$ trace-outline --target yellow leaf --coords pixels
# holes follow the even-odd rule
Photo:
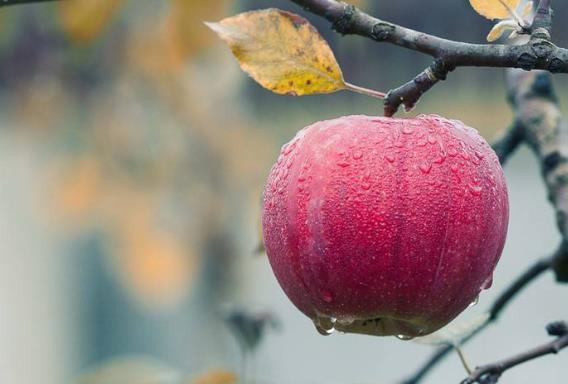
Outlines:
[[[222,370],[213,370],[202,375],[193,380],[190,384],[237,384],[237,376],[233,372]]]
[[[517,29],[517,23],[512,20],[503,20],[498,23],[492,28],[487,37],[487,42],[493,42],[497,40],[502,37],[505,32]]]
[[[520,2],[520,0],[470,0],[470,3],[477,13],[489,19],[505,19],[510,17],[511,13],[508,9],[516,9]]]
[[[278,94],[303,95],[319,93],[329,93],[346,88],[341,70],[328,44],[308,21],[298,15],[275,9],[269,9],[244,13],[223,20],[217,23],[205,23],[214,31],[230,46],[242,69],[262,86]]]
[[[88,43],[98,36],[101,31],[108,21],[118,8],[121,0],[75,0],[71,1],[63,1],[59,3],[58,13],[61,26],[68,35],[74,40],[79,43]]]
[[[153,383],[170,383],[177,380],[181,373],[166,364],[151,357],[142,355],[125,355],[106,360],[97,364],[81,375],[73,382],[77,384],[130,384]]]

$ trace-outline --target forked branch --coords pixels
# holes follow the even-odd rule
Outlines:
[[[548,325],[547,328],[549,335],[556,337],[554,340],[495,363],[489,364],[476,368],[461,384],[493,384],[497,382],[503,373],[509,369],[521,364],[549,354],[556,354],[568,346],[568,324],[565,322],[556,322]]]
[[[528,286],[545,272],[550,270],[555,257],[547,257],[538,261],[530,267],[515,280],[511,284],[494,302],[489,311],[489,320],[483,326],[479,328],[461,343],[466,343],[482,331],[491,324],[497,321],[503,311],[510,302],[514,299]],[[417,384],[421,382],[431,370],[435,367],[448,355],[454,351],[454,347],[450,345],[439,348],[413,375],[402,382],[404,384]]]
[[[568,125],[562,117],[549,73],[541,71],[524,72],[517,70],[509,70],[507,78],[509,98],[514,111],[514,122],[494,144],[493,147],[503,164],[521,143],[527,144],[534,152],[540,164],[550,200],[556,211],[557,224],[563,239],[559,247],[552,256],[538,261],[509,286],[497,299],[490,310],[490,321],[481,329],[476,334],[488,325],[496,321],[503,310],[521,291],[545,271],[552,270],[559,282],[568,282],[568,159],[564,156],[566,141],[562,138],[568,136]],[[442,347],[411,377],[403,382],[407,384],[417,384],[452,351],[452,347]]]
[[[445,39],[439,37],[400,26],[371,16],[351,5],[335,0],[291,0],[310,12],[323,17],[332,23],[333,29],[342,34],[353,34],[363,36],[379,42],[385,42],[432,56],[436,62],[409,82],[398,88],[390,91],[385,100],[385,115],[392,116],[402,104],[407,109],[413,108],[420,96],[438,82],[445,79],[448,73],[458,67],[489,67],[520,68],[525,70],[540,69],[552,72],[568,73],[568,50],[557,46],[550,42],[552,11],[548,0],[540,2],[533,24],[526,31],[531,34],[530,42],[521,45],[485,44],[473,44]]]

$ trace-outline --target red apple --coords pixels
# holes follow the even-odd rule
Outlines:
[[[316,123],[300,131],[292,141],[285,145],[270,173],[264,194],[262,221],[264,241],[270,262],[277,279],[290,300],[326,334],[333,330],[378,335],[395,335],[405,338],[428,334],[446,325],[474,301],[482,290],[490,287],[494,269],[503,249],[508,225],[508,196],[503,172],[495,153],[477,131],[458,121],[428,115],[410,119],[358,116],[349,116]]]

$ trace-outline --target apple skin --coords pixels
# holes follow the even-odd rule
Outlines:
[[[334,330],[375,335],[395,335],[406,338],[429,334],[444,326],[475,301],[481,290],[490,287],[494,269],[502,252],[508,227],[508,194],[502,169],[494,152],[478,132],[458,121],[431,115],[422,115],[415,118],[403,119],[363,116],[348,116],[316,123],[300,131],[292,141],[285,145],[270,173],[264,193],[262,218],[264,243],[271,266],[281,287],[297,308],[314,321],[319,331],[325,334]]]

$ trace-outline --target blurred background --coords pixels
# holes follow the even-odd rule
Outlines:
[[[261,192],[265,178],[282,145],[311,122],[347,114],[381,114],[381,106],[374,99],[346,93],[300,98],[274,95],[261,88],[240,71],[228,48],[203,25],[248,9],[276,7],[306,15],[329,41],[349,82],[384,91],[408,81],[432,61],[426,56],[359,38],[336,36],[326,23],[284,0],[70,0],[61,2],[0,8],[0,314],[0,383],[45,384],[76,383],[130,384],[171,383],[229,384],[245,374],[257,384],[394,383],[410,374],[431,352],[433,348],[395,339],[347,335],[319,336],[312,323],[293,307],[280,289],[259,246],[259,219]],[[554,250],[559,238],[535,160],[525,148],[517,153],[506,169],[511,199],[511,218],[508,241],[491,290],[483,294],[479,304],[460,316],[466,319],[482,312],[508,283],[534,260]],[[548,340],[543,326],[551,320],[568,319],[568,292],[547,275],[513,303],[498,323],[464,348],[474,365],[493,361]],[[427,94],[413,113],[434,113],[461,120],[479,130],[489,140],[511,121],[501,70],[463,68]],[[386,20],[448,38],[482,43],[492,24],[474,13],[467,0],[387,1],[358,0],[352,2]],[[501,383],[565,383],[568,376],[567,353],[531,362],[506,373]],[[427,377],[430,383],[457,383],[466,374],[454,355]],[[554,41],[568,47],[568,30],[562,23],[568,16],[568,3],[557,1]],[[555,80],[561,100],[568,100],[568,80],[559,74]]]

